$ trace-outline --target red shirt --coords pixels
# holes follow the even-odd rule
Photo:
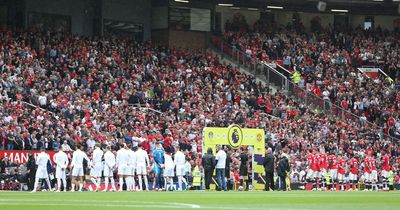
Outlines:
[[[333,155],[329,155],[328,158],[329,168],[330,170],[335,169],[337,169],[337,164],[336,157]]]
[[[350,159],[350,172],[353,174],[357,174],[358,163],[357,159],[353,157],[353,158]]]
[[[345,174],[345,168],[346,164],[344,159],[340,157],[340,158],[337,159],[338,165],[338,173],[341,174]]]
[[[307,156],[307,162],[309,166],[310,169],[313,169],[311,167],[313,160],[313,154],[311,153],[310,152]]]
[[[374,171],[375,170],[376,171],[377,170],[376,165],[375,159],[372,157],[370,157],[368,161],[369,161],[369,165],[371,166],[371,170]]]
[[[382,170],[386,171],[390,171],[389,161],[389,157],[387,154],[383,156],[382,159],[383,163],[382,166]]]
[[[326,154],[320,154],[319,158],[320,156],[320,168],[323,169],[327,169],[327,158]]]
[[[313,159],[311,165],[311,169],[314,171],[318,171],[320,170],[319,166],[320,158],[319,160],[319,155],[315,154],[314,156],[313,154]]]
[[[369,159],[367,156],[364,160],[364,169],[365,173],[371,173],[371,166],[369,165],[370,163],[369,164]]]

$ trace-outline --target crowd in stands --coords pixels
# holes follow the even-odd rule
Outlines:
[[[231,124],[238,124],[244,127],[265,129],[267,145],[277,154],[284,148],[289,148],[293,169],[305,169],[306,155],[311,148],[322,147],[327,151],[344,154],[348,159],[354,152],[361,155],[368,151],[378,155],[383,150],[391,154],[394,172],[399,176],[400,148],[390,139],[378,134],[380,129],[316,112],[279,92],[272,94],[268,86],[255,82],[254,78],[241,73],[231,65],[220,63],[218,56],[206,51],[183,49],[170,49],[147,42],[142,42],[114,37],[90,38],[64,33],[2,29],[0,35],[0,148],[7,150],[36,150],[43,147],[50,151],[62,147],[64,151],[73,150],[77,144],[83,145],[85,151],[90,152],[97,142],[116,150],[124,143],[136,145],[138,139],[145,139],[142,143],[147,152],[154,150],[156,141],[162,141],[164,148],[178,145],[185,150],[193,165],[199,165],[203,126],[227,127]],[[329,40],[322,44],[320,37],[314,37],[318,42],[309,42],[307,49],[301,47],[306,36],[288,33],[282,31],[271,36],[258,34],[259,39],[252,46],[264,47],[269,58],[274,60],[283,56],[290,56],[289,62],[284,61],[288,66],[302,72],[311,87],[340,89],[332,100],[340,100],[345,97],[353,104],[348,106],[349,110],[358,100],[372,107],[382,107],[389,110],[397,128],[400,123],[391,108],[398,109],[391,96],[382,94],[392,94],[384,80],[377,85],[369,86],[372,81],[359,82],[350,78],[360,75],[355,71],[347,72],[347,67],[352,67],[345,50],[339,52]],[[357,82],[371,95],[364,101],[362,93],[354,93]],[[239,46],[253,33],[234,38]],[[337,58],[325,60],[325,56],[336,54]],[[312,48],[321,49],[321,59],[319,53],[313,53]],[[325,78],[340,78],[333,81],[325,82]],[[232,32],[231,37],[240,35]],[[396,54],[392,61],[397,63]],[[334,91],[330,91],[329,97],[333,96]],[[347,57],[340,61],[339,56]],[[270,52],[276,52],[275,58]]]

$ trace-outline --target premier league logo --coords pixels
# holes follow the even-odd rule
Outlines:
[[[241,128],[237,125],[231,125],[230,127],[229,125],[228,138],[229,144],[234,148],[241,146],[243,138],[243,133]]]

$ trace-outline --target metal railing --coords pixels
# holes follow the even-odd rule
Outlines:
[[[313,93],[301,88],[290,80],[290,72],[283,67],[277,64],[268,64],[262,63],[256,58],[249,58],[240,50],[218,37],[212,37],[211,42],[214,47],[221,52],[222,56],[226,56],[239,66],[243,66],[253,72],[256,77],[264,76],[268,85],[272,83],[284,92],[290,97],[298,102],[303,104],[310,110],[317,112],[322,112],[329,115],[336,116],[345,121],[352,122],[361,127],[373,128],[374,130],[379,132],[381,138],[385,137],[393,142],[400,143],[399,139],[384,132],[383,128],[372,122],[362,119],[361,116],[354,113],[349,110],[343,109],[337,101],[337,104],[333,103],[329,100],[325,100]]]
[[[227,58],[237,65],[238,68],[242,67],[245,68],[252,74],[259,79],[263,80],[269,85],[275,86],[280,89],[287,90],[288,87],[287,78],[286,76],[279,72],[272,66],[276,64],[268,64],[262,63],[259,59],[246,54],[241,50],[236,47],[236,46],[229,43],[216,36],[212,36],[211,41],[212,47],[219,52],[225,57],[222,58]]]

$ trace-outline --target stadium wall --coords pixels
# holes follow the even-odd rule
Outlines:
[[[26,2],[25,13],[26,11],[25,25],[28,26],[28,14],[33,12],[36,13],[41,13],[70,16],[71,20],[71,33],[87,36],[93,35],[94,22],[96,15],[94,5],[102,5],[100,19],[109,19],[119,21],[124,21],[144,24],[144,39],[147,40],[151,37],[151,0],[56,0],[58,1],[50,0],[28,0]]]
[[[242,14],[245,18],[251,30],[254,24],[260,17],[260,11],[250,11],[244,8],[238,10],[234,10],[229,7],[216,7],[216,12],[221,12],[221,27],[224,31],[226,20],[232,20],[234,15],[238,13]],[[333,25],[335,13],[311,13],[299,12],[302,22],[306,29],[310,29],[311,25],[310,21],[316,16],[320,17],[322,27],[326,27],[330,24]],[[400,23],[400,16],[374,16],[374,23],[375,27],[380,26],[384,29],[393,30],[395,20],[399,19]],[[290,22],[292,22],[294,12],[286,11],[279,11],[274,10],[270,11],[275,15],[275,21],[279,24],[286,25]],[[349,22],[350,26],[355,27],[359,25],[363,26],[365,19],[366,15],[355,15],[349,14]]]

